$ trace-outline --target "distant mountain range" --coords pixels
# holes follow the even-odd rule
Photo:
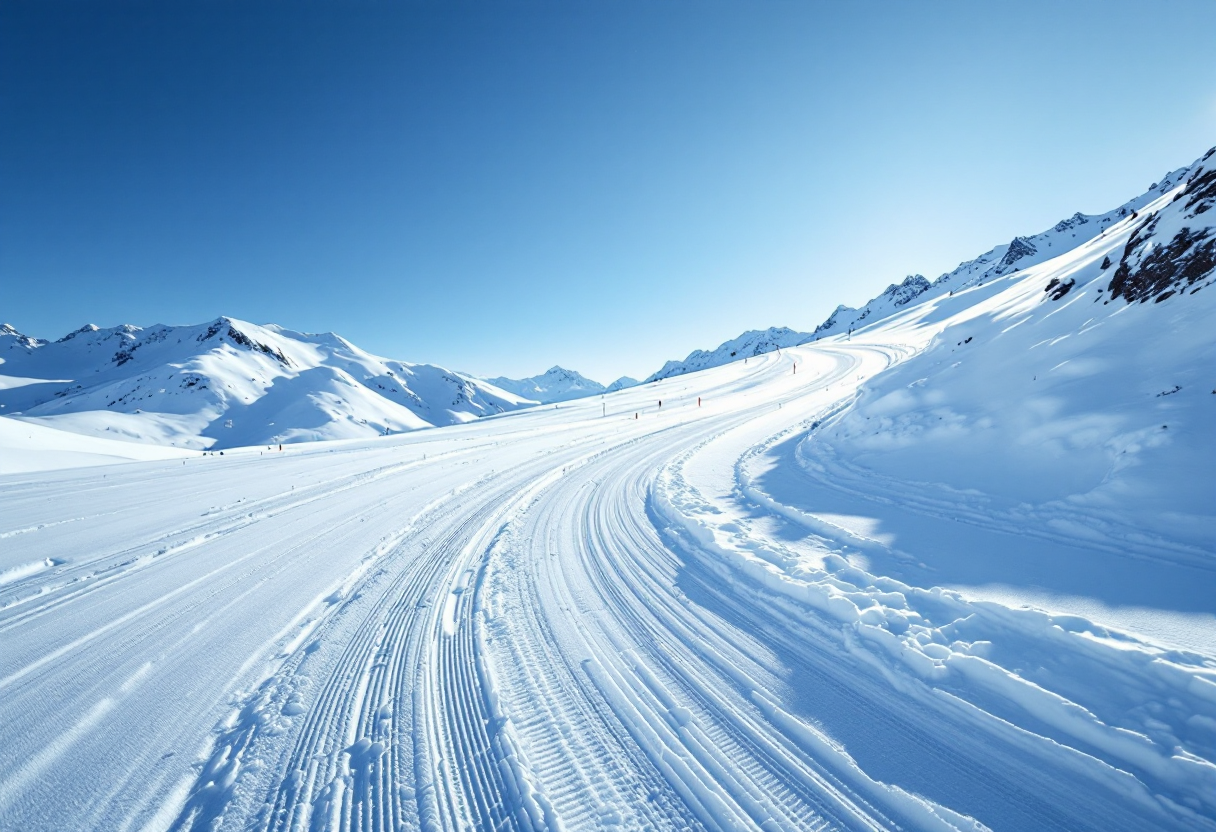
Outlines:
[[[432,365],[394,361],[367,353],[335,334],[310,334],[223,317],[194,326],[85,326],[52,343],[23,334],[7,324],[0,326],[0,414],[76,433],[196,449],[369,436],[453,424],[534,405],[614,392],[639,383],[626,376],[606,386],[560,366],[526,379],[480,379]],[[780,327],[746,332],[712,350],[696,350],[681,361],[669,361],[643,384],[862,329],[925,302],[981,286],[1076,249],[1127,218],[1139,222],[1118,262],[1103,263],[1105,302],[1163,302],[1211,275],[1216,265],[1216,211],[1216,172],[1210,151],[1201,160],[1166,175],[1143,194],[1102,215],[1074,214],[1046,231],[996,247],[931,282],[919,275],[908,276],[859,308],[840,306],[811,333]],[[1047,289],[1053,301],[1066,296],[1074,282],[1063,277]],[[1173,201],[1141,218],[1139,212],[1173,190]]]
[[[0,328],[0,413],[83,434],[199,449],[369,436],[458,423],[535,404],[483,381],[432,365],[394,361],[369,354],[334,333],[309,334],[222,317],[202,325],[139,327],[127,325],[103,329],[88,325],[52,342],[26,336],[7,324]]]
[[[638,380],[627,377],[622,377],[606,386],[587,378],[576,371],[554,366],[543,374],[521,379],[513,379],[502,377],[487,379],[489,383],[501,389],[512,392],[521,397],[542,403],[550,403],[570,400],[588,396],[612,392],[636,385]]]

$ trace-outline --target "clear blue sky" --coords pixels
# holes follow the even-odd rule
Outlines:
[[[55,338],[84,323],[196,323],[223,314],[310,331],[334,330],[376,353],[483,374],[531,375],[559,362],[601,380],[649,373],[669,359],[770,324],[811,329],[840,302],[857,305],[910,272],[932,277],[1016,234],[1035,233],[1074,211],[1107,211],[1216,143],[1216,2],[976,3],[644,2],[510,3],[4,3],[0,4],[0,318],[33,335]]]

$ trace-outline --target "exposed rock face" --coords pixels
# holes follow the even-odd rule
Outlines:
[[[1196,285],[1213,275],[1216,265],[1216,229],[1210,215],[1204,216],[1216,203],[1216,166],[1210,150],[1188,179],[1186,186],[1169,206],[1144,220],[1129,239],[1110,284],[1111,299],[1122,297],[1128,302],[1164,301],[1176,294],[1198,291],[1202,286]]]
[[[1036,248],[1026,237],[1015,237],[1011,242],[1008,249],[998,265],[1001,270],[1007,269],[1019,260],[1033,255],[1038,252]],[[1056,230],[1060,230],[1060,225],[1064,225],[1065,220],[1056,226]]]

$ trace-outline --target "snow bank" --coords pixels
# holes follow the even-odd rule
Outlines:
[[[190,451],[152,445],[141,445],[122,441],[86,436],[23,420],[0,416],[0,474],[8,474],[108,464],[131,461],[182,458],[196,456]]]

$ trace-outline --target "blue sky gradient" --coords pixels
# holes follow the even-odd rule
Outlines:
[[[646,375],[667,360],[770,324],[812,329],[839,303],[858,305],[910,272],[933,277],[1015,234],[1037,233],[1073,211],[1107,211],[1216,143],[1216,3],[1143,3],[574,3],[110,4],[6,2],[0,6],[0,318],[33,335],[55,338],[84,323],[196,323],[221,314],[309,331],[334,330],[378,354],[489,375],[530,375],[559,363],[606,382],[621,374]]]

